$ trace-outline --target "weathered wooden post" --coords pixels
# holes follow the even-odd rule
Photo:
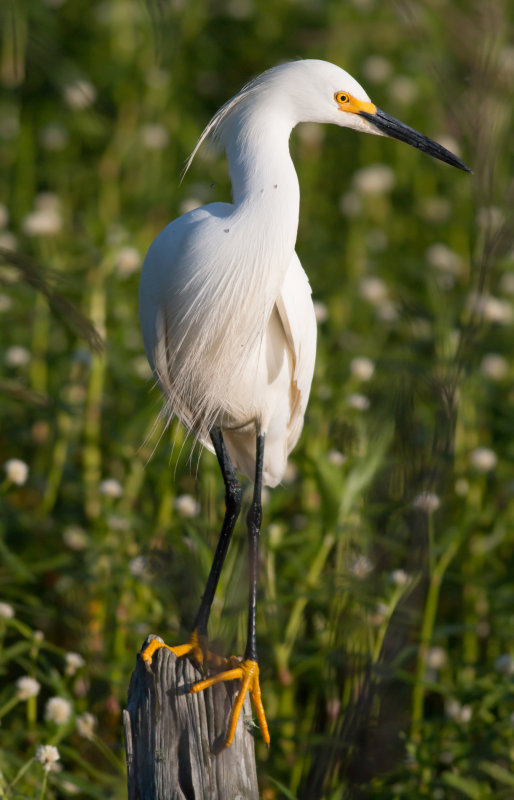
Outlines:
[[[222,748],[230,711],[239,685],[238,681],[221,683],[197,694],[189,694],[189,687],[203,677],[197,667],[186,657],[179,659],[168,649],[160,648],[154,655],[150,672],[139,655],[131,678],[127,707],[123,716],[128,773],[128,800],[259,800],[250,702],[248,696],[239,721],[231,748]],[[149,636],[142,648],[156,636]]]

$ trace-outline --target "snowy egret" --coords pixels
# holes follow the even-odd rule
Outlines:
[[[314,369],[316,326],[309,283],[295,252],[299,210],[299,187],[288,144],[291,131],[300,122],[330,123],[364,132],[396,138],[462,170],[470,171],[462,161],[440,145],[378,109],[355,79],[337,66],[320,60],[302,60],[275,66],[250,82],[217,112],[203,132],[189,160],[188,167],[204,140],[212,136],[226,151],[232,185],[233,203],[216,202],[189,212],[169,224],[150,246],[142,271],[140,290],[140,317],[146,353],[155,376],[165,396],[168,414],[174,414],[218,459],[226,489],[226,509],[219,541],[189,643],[171,648],[178,657],[189,653],[201,660],[206,650],[207,625],[213,598],[234,526],[241,508],[241,488],[236,472],[244,473],[255,484],[248,516],[250,583],[247,646],[242,660],[192,687],[194,693],[222,680],[241,679],[241,686],[229,720],[225,744],[231,744],[245,696],[250,691],[265,743],[270,741],[260,692],[256,637],[256,601],[258,546],[261,521],[261,486],[276,486],[283,476],[288,456],[300,436]],[[142,654],[148,666],[161,642],[153,641]]]

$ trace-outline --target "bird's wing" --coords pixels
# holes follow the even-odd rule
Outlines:
[[[309,281],[295,252],[288,270],[276,305],[292,356],[293,368],[290,392],[291,413],[288,434],[287,448],[289,453],[296,443],[302,430],[304,413],[308,402],[314,369],[317,331]]]

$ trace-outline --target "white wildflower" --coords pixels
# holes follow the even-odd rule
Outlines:
[[[72,550],[79,551],[83,550],[87,546],[88,538],[86,531],[82,528],[75,525],[71,525],[64,530],[62,536],[64,543]]]
[[[446,713],[448,717],[459,724],[464,724],[470,721],[472,716],[472,710],[470,705],[463,705],[455,699],[449,699],[446,703]]]
[[[14,611],[13,607],[9,604],[5,602],[0,602],[0,620],[3,619],[3,620],[12,619],[14,616]]]
[[[500,280],[500,289],[507,294],[514,295],[514,271],[510,271],[503,274]]]
[[[328,317],[328,310],[325,304],[318,300],[314,300],[313,302],[315,317],[318,324],[325,322]]]
[[[357,217],[362,212],[362,201],[358,194],[354,191],[349,191],[340,197],[339,204],[339,209],[342,215],[346,217],[353,218]]]
[[[387,300],[388,292],[386,284],[379,278],[375,276],[368,276],[362,280],[359,287],[361,296],[373,305],[379,305]]]
[[[362,356],[353,358],[350,363],[350,370],[353,376],[362,381],[369,381],[373,375],[375,367],[374,363],[371,359]]]
[[[47,150],[57,152],[63,150],[67,145],[69,138],[67,130],[63,127],[57,124],[48,124],[42,128],[39,135],[39,139],[43,147]]]
[[[65,656],[66,665],[65,670],[65,674],[71,676],[75,674],[77,670],[84,666],[85,662],[84,658],[80,654],[73,652],[68,652]]]
[[[492,380],[499,381],[506,377],[509,371],[509,366],[507,360],[501,355],[494,353],[489,353],[484,356],[481,363],[481,370],[484,375]]]
[[[364,411],[368,410],[370,406],[370,402],[369,398],[362,394],[358,393],[352,393],[346,398],[346,402],[349,407],[359,411]]]
[[[62,227],[62,217],[59,209],[50,207],[41,207],[29,213],[24,219],[22,223],[22,229],[26,235],[35,237],[40,236],[42,237],[55,235],[61,231]]]
[[[434,646],[428,649],[427,656],[427,668],[434,670],[439,670],[445,666],[448,659],[447,654],[445,649],[439,646]]]
[[[45,719],[59,725],[66,724],[70,719],[72,715],[72,706],[71,702],[64,698],[60,697],[52,697],[47,701],[45,709]]]
[[[310,123],[303,123],[298,129],[298,136],[301,142],[308,147],[314,148],[318,148],[321,144],[324,138],[324,131],[323,126],[317,123],[312,122]]]
[[[4,465],[4,469],[6,473],[7,480],[19,486],[24,485],[27,479],[29,471],[28,465],[24,461],[14,458],[8,460]]]
[[[198,198],[193,197],[189,197],[182,201],[179,207],[179,211],[181,215],[185,214],[198,208],[203,204]]]
[[[492,232],[499,230],[506,220],[503,212],[499,207],[490,206],[492,207],[485,207],[479,210],[477,216],[477,220],[478,224],[481,228],[490,230]]]
[[[455,487],[454,485],[455,492],[459,497],[464,497],[468,494],[469,490],[469,481],[465,478],[458,478],[455,482]]]
[[[55,763],[61,758],[57,747],[50,745],[42,745],[37,748],[35,757],[42,765],[46,772],[51,771],[54,767]]]
[[[118,223],[114,223],[107,226],[106,233],[106,240],[108,245],[114,247],[120,247],[126,242],[129,237],[129,234],[125,227]]]
[[[6,364],[11,367],[22,367],[28,364],[31,359],[31,355],[28,349],[19,345],[13,345],[7,349],[5,356]]]
[[[12,306],[12,301],[10,297],[4,293],[0,293],[0,312],[2,313],[10,310]],[[0,242],[0,247],[2,247],[1,240]]]
[[[392,190],[395,184],[396,180],[394,172],[390,167],[384,164],[376,163],[360,169],[353,175],[353,183],[358,192],[365,195],[370,195],[383,194]]]
[[[333,698],[328,700],[326,704],[326,710],[327,716],[330,721],[335,721],[339,717],[341,709],[341,701],[337,698]]]
[[[342,466],[346,462],[347,458],[344,454],[339,451],[335,449],[330,449],[327,454],[327,458],[330,464],[334,466]]]
[[[494,322],[500,324],[507,324],[511,323],[514,315],[512,306],[509,301],[497,298],[490,295],[481,295],[471,294],[467,305],[474,311],[482,315],[484,319],[490,322]]]
[[[242,21],[251,19],[254,13],[254,3],[250,0],[228,0],[226,7],[226,12],[229,17],[240,22]]]
[[[94,733],[97,721],[94,715],[88,712],[86,712],[76,718],[76,728],[79,735],[87,739],[91,739],[94,737]]]
[[[135,271],[139,270],[142,262],[141,255],[137,249],[131,246],[125,246],[120,249],[116,255],[114,262],[114,267],[119,277],[123,279],[130,277]]]
[[[200,504],[189,494],[179,495],[175,500],[174,507],[179,514],[179,515],[185,518],[191,518],[197,516],[200,512]]]
[[[393,79],[389,85],[389,93],[392,99],[401,104],[407,105],[413,102],[416,98],[418,94],[417,84],[408,76],[398,75]]]
[[[354,576],[361,580],[365,579],[372,570],[373,570],[374,566],[370,560],[363,554],[355,555],[350,565],[350,570]]]
[[[373,626],[378,628],[382,624],[386,618],[389,612],[388,606],[382,602],[378,602],[375,611],[370,617],[370,621]]]
[[[377,307],[376,311],[377,315],[382,321],[389,322],[393,322],[398,319],[398,307],[393,303],[388,301]]]
[[[16,251],[18,247],[18,243],[17,239],[14,234],[10,231],[5,230],[0,232],[0,247],[12,251]]]
[[[58,233],[62,228],[62,218],[59,198],[51,192],[41,192],[36,198],[34,203],[35,209],[24,218],[22,225],[23,229],[27,236],[53,236]]]
[[[116,479],[112,478],[108,478],[100,482],[99,489],[100,493],[107,497],[116,499],[122,496],[123,492],[123,488],[120,482]]]
[[[370,55],[364,62],[362,66],[362,72],[366,79],[376,84],[384,83],[389,77],[392,70],[392,66],[390,61],[380,55]]]
[[[96,98],[96,90],[92,83],[84,79],[80,79],[65,85],[63,92],[66,104],[73,110],[83,110],[91,106],[94,102]]]
[[[495,452],[489,448],[483,447],[477,447],[469,454],[469,460],[472,466],[480,472],[486,473],[492,470],[497,466],[498,458]]]
[[[440,505],[440,498],[435,493],[427,491],[423,491],[415,498],[412,504],[414,508],[425,512],[428,514],[433,513],[439,509]]]
[[[59,782],[60,787],[65,794],[71,796],[78,796],[82,793],[82,789],[75,784],[70,781],[61,778]]]
[[[444,133],[436,133],[435,140],[448,150],[457,156],[460,156],[460,147],[459,143],[455,138]]]
[[[41,688],[40,683],[35,679],[29,676],[23,676],[16,681],[17,693],[18,699],[23,701],[38,695]]]
[[[149,380],[153,377],[153,373],[150,365],[145,355],[140,355],[135,357],[132,361],[132,367],[135,375],[143,380]]]
[[[140,555],[133,558],[129,563],[129,571],[133,577],[143,577],[147,573],[148,567],[147,560],[144,555]]]
[[[126,517],[114,514],[111,514],[107,519],[107,523],[110,529],[114,531],[129,531],[131,527],[130,519]]]
[[[141,130],[141,139],[144,146],[150,150],[163,150],[168,145],[169,139],[169,132],[163,125],[157,124],[146,124]]]
[[[514,676],[514,660],[510,653],[505,653],[496,658],[494,665],[495,669],[506,676]]]
[[[459,255],[452,250],[444,243],[436,242],[429,247],[426,252],[426,258],[428,265],[440,271],[448,273],[455,276],[461,272],[462,266],[462,261]]]
[[[401,569],[395,569],[391,574],[391,579],[392,583],[396,586],[404,586],[407,582],[408,576],[405,570]]]
[[[446,198],[438,196],[430,196],[421,199],[420,204],[420,215],[427,221],[437,223],[445,222],[449,218],[451,211],[451,204]]]

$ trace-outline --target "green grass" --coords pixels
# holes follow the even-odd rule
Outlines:
[[[319,57],[339,63],[364,84],[376,104],[434,138],[450,137],[475,175],[455,171],[397,142],[312,125],[293,133],[292,148],[303,193],[298,248],[321,311],[316,374],[303,434],[284,485],[265,495],[258,628],[263,694],[273,744],[269,752],[256,740],[262,798],[511,798],[513,794],[514,426],[512,176],[512,11],[506,2],[397,4],[367,2],[155,3],[11,0],[1,7],[0,181],[1,463],[21,458],[29,475],[19,486],[2,473],[0,535],[0,620],[0,797],[126,797],[121,715],[137,651],[150,631],[177,643],[187,636],[210,564],[223,509],[223,487],[214,457],[192,450],[180,427],[156,424],[161,399],[148,376],[137,319],[138,275],[146,249],[159,230],[190,202],[229,198],[225,160],[203,151],[181,185],[182,165],[211,114],[251,76],[286,58]],[[215,601],[209,633],[224,653],[244,649],[247,587],[245,526],[239,525]],[[372,165],[387,165],[386,185],[372,195],[362,189]],[[46,772],[34,756],[40,745],[57,746],[60,767]],[[27,675],[39,682],[38,696],[20,700],[17,681]],[[61,723],[47,708],[52,697],[63,698]],[[68,653],[79,653],[85,662],[66,661]]]

